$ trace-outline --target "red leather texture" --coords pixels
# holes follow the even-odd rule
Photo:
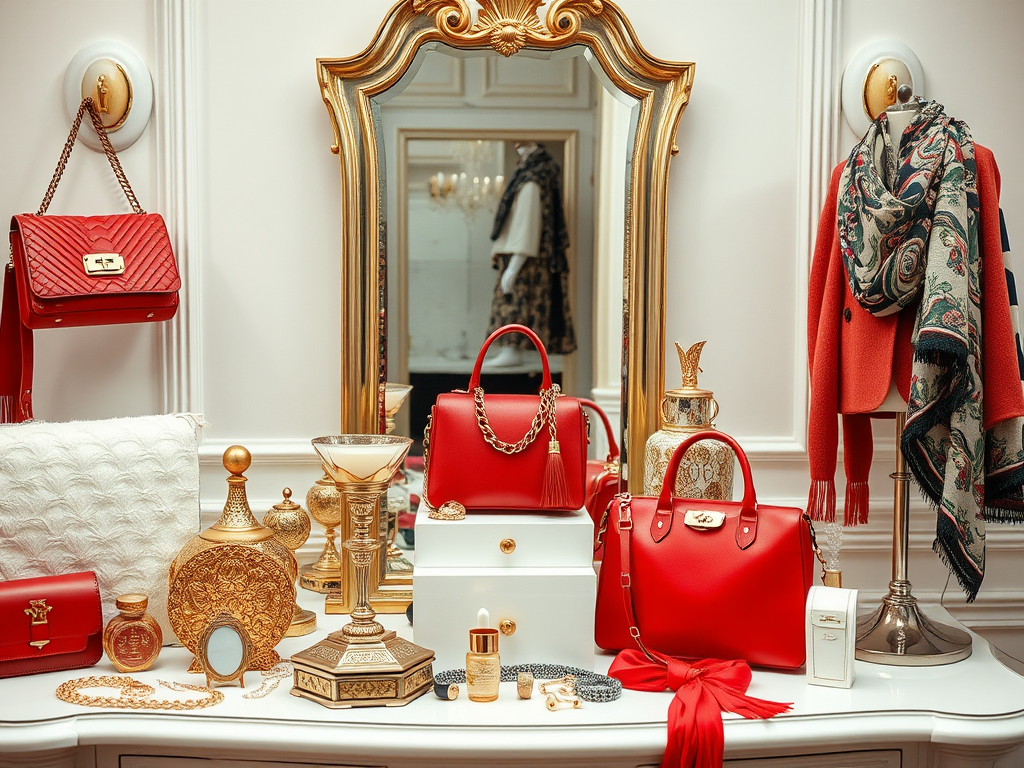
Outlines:
[[[11,242],[16,273],[22,322],[29,328],[64,327],[164,320],[174,316],[178,303],[177,293],[181,283],[165,224],[160,214],[122,214],[92,217],[23,214],[12,217]],[[124,259],[124,273],[119,275],[88,275],[83,264],[83,256],[92,253],[117,253]]]
[[[613,429],[606,413],[595,403],[588,399],[581,398],[579,403],[597,414],[605,428],[609,451],[605,460],[589,460],[587,464],[585,486],[584,504],[594,523],[595,536],[594,559],[601,560],[603,556],[603,547],[597,537],[601,521],[620,485],[619,464],[619,450]]]
[[[802,666],[805,656],[804,616],[806,596],[813,581],[813,552],[809,525],[801,509],[757,504],[749,463],[739,444],[727,434],[703,431],[684,441],[672,455],[661,498],[617,496],[611,505],[597,594],[595,640],[602,649],[618,650],[645,646],[657,653],[688,658],[742,659],[753,665],[786,669]],[[738,502],[670,498],[673,478],[684,451],[700,439],[716,439],[729,445],[736,453],[744,478],[744,499]],[[700,531],[684,524],[687,511],[724,512],[723,526]]]
[[[95,574],[89,571],[77,573],[0,582],[0,678],[66,669],[73,669],[91,666],[97,663],[102,655],[102,615],[99,589]],[[37,617],[37,623],[33,624],[33,615]]]
[[[555,409],[557,433],[567,492],[567,504],[560,506],[543,506],[542,490],[549,452],[549,433],[546,423],[530,445],[517,454],[506,454],[487,443],[478,422],[472,389],[478,385],[481,362],[490,343],[503,333],[522,332],[529,336],[541,352],[545,387],[551,386],[548,362],[541,341],[525,326],[509,325],[495,331],[482,347],[470,384],[470,393],[454,392],[439,395],[431,412],[429,447],[426,480],[427,502],[435,508],[448,501],[457,501],[470,510],[525,511],[567,511],[581,509],[584,504],[587,438],[586,422],[579,400],[565,396],[557,398]],[[505,442],[516,443],[527,434],[541,402],[540,395],[485,394],[484,401],[487,417],[497,437]]]

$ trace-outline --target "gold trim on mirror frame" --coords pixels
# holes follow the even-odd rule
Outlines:
[[[342,59],[317,59],[318,80],[335,132],[334,152],[340,154],[342,233],[342,374],[341,431],[347,433],[380,433],[384,432],[383,385],[386,381],[386,247],[377,135],[371,100],[406,77],[420,47],[433,42],[464,49],[484,49],[498,45],[523,48],[553,50],[574,45],[587,45],[611,84],[638,101],[626,222],[623,307],[622,471],[631,492],[642,492],[644,447],[648,434],[659,428],[659,398],[664,387],[666,230],[668,173],[678,125],[692,88],[694,64],[659,60],[643,50],[625,14],[609,0],[553,0],[542,23],[537,12],[540,0],[481,0],[482,11],[474,24],[466,0],[401,0],[387,14],[371,44],[362,53]],[[635,455],[639,471],[627,472]]]

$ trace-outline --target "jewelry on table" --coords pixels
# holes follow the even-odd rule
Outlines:
[[[248,699],[258,699],[266,696],[277,688],[283,679],[291,678],[293,671],[292,665],[288,661],[283,661],[270,669],[261,673],[264,678],[259,688],[244,694],[241,698]]]
[[[599,703],[610,702],[621,697],[622,685],[619,680],[582,668],[553,664],[529,663],[523,664],[501,666],[500,682],[518,682],[519,673],[531,673],[534,679],[552,681],[570,675],[575,677],[572,694],[581,700]],[[443,694],[451,684],[466,683],[466,673],[464,669],[452,669],[437,673],[434,677],[435,694],[441,699],[450,699]]]
[[[206,694],[206,698],[181,700],[156,700],[148,698],[157,690],[152,686],[138,681],[128,676],[93,676],[70,680],[60,685],[56,690],[57,697],[68,703],[94,707],[105,707],[137,709],[184,710],[200,709],[220,703],[224,698],[223,693],[198,685],[169,682],[161,680],[156,681],[163,687],[178,692],[197,692]],[[121,691],[117,696],[101,696],[81,694],[80,689],[111,688]]]
[[[534,678],[532,672],[519,672],[517,676],[517,691],[520,699],[530,699],[532,695],[534,683]]]
[[[548,681],[539,685],[538,689],[541,694],[545,695],[547,709],[551,711],[566,708],[581,708],[581,700],[575,693],[576,677],[570,673],[561,678]]]
[[[463,504],[456,501],[448,501],[435,508],[429,508],[428,515],[429,519],[444,520],[463,520],[466,516],[466,510]]]

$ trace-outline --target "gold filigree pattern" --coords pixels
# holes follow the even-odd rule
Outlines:
[[[292,618],[295,593],[293,584],[288,574],[275,559],[250,546],[224,544],[195,555],[180,567],[170,584],[168,595],[168,614],[175,633],[184,646],[195,654],[202,634],[211,617],[225,611],[235,615],[252,640],[252,655],[250,669],[266,671],[281,659],[273,649],[284,636]]]
[[[429,664],[414,673],[405,681],[405,689],[406,695],[420,687],[433,679],[432,666]]]
[[[303,671],[296,671],[296,685],[300,688],[326,698],[331,698],[331,681],[315,676]]]
[[[338,696],[339,700],[358,699],[381,699],[397,697],[397,680],[383,680],[374,680],[356,681],[348,683],[339,683],[338,688]]]
[[[332,663],[337,662],[341,657],[341,653],[338,649],[320,645],[316,645],[307,650],[308,654],[325,660]]]

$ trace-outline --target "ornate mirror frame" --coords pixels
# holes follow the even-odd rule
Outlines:
[[[586,45],[610,83],[637,101],[625,224],[622,371],[622,461],[630,492],[642,492],[643,473],[626,470],[634,454],[642,464],[647,435],[660,426],[660,399],[664,385],[666,233],[668,171],[671,158],[678,150],[674,138],[692,86],[694,65],[660,60],[643,50],[625,14],[609,0],[551,0],[541,17],[542,0],[482,0],[475,22],[467,0],[401,0],[389,11],[370,46],[355,57],[317,60],[319,84],[334,127],[335,143],[331,150],[341,157],[342,261],[341,430],[348,433],[384,432],[383,390],[387,374],[387,250],[385,216],[386,196],[379,161],[381,141],[371,101],[407,76],[420,47],[434,42],[465,51],[492,49],[507,57],[524,49],[552,51],[576,45]]]

